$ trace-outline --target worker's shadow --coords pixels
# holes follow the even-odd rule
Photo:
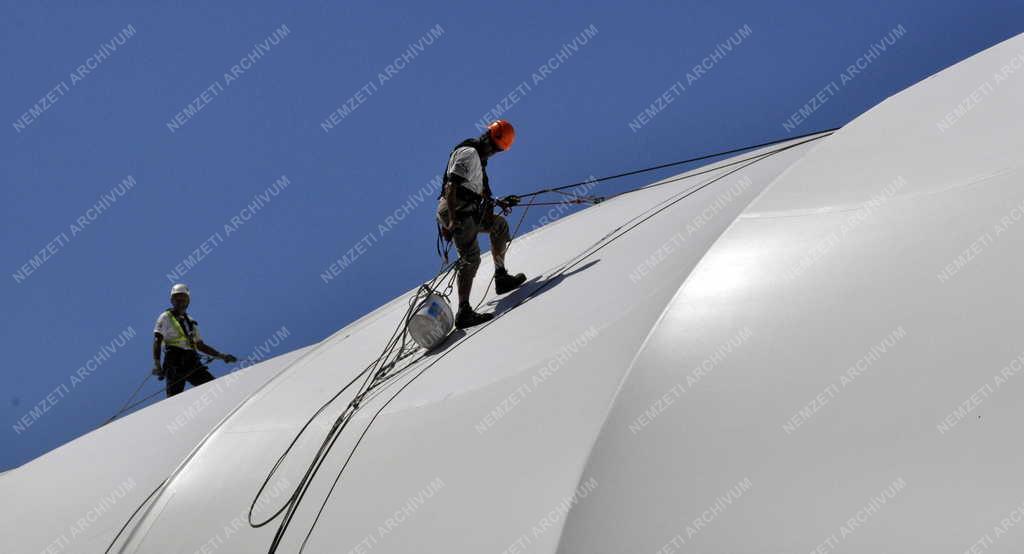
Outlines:
[[[517,289],[508,295],[496,300],[492,300],[486,305],[494,307],[493,313],[498,317],[529,299],[535,298],[558,285],[567,278],[583,271],[597,264],[601,259],[596,259],[569,271],[556,272],[549,276],[544,278],[535,277],[527,281]],[[424,354],[428,357],[433,357],[447,352],[451,346],[457,343],[468,334],[466,329],[455,329],[439,344]]]
[[[595,259],[569,271],[558,271],[546,277],[534,277],[528,280],[513,292],[499,299],[490,301],[488,305],[494,306],[495,318],[499,316],[528,300],[537,297],[562,283],[565,279],[589,269],[601,261],[600,259]]]

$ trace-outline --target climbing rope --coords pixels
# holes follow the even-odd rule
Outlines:
[[[835,132],[839,127],[812,132],[801,135],[776,139],[758,144],[746,146],[685,159],[629,171],[617,174],[591,179],[554,187],[542,189],[532,192],[514,195],[520,198],[525,198],[545,193],[556,192],[575,187],[603,182],[686,164],[741,152],[790,141],[797,140],[816,135]]]
[[[113,421],[118,417],[127,411],[128,407],[142,388],[149,380],[153,376],[152,372],[149,372],[134,391],[128,398],[119,410],[115,413],[101,425],[101,427]]]
[[[410,350],[407,345],[408,335],[407,327],[409,319],[419,311],[432,294],[438,294],[448,299],[453,289],[459,261],[444,265],[435,277],[420,286],[410,298],[405,312],[379,355],[342,388],[324,402],[299,430],[274,464],[253,499],[248,512],[248,523],[255,528],[263,527],[283,515],[268,552],[275,552],[284,536],[298,507],[331,449],[364,401],[370,399],[375,392],[402,372],[397,366],[399,362],[415,354],[415,349]],[[352,399],[336,418],[298,484],[284,504],[271,515],[260,521],[254,521],[253,513],[261,496],[288,455],[312,423],[344,393],[361,379],[362,381]],[[410,367],[429,354],[424,350],[404,367]]]
[[[128,398],[124,405],[99,427],[105,426],[133,408],[143,404],[158,395],[165,393],[165,389],[156,391],[138,400],[133,402],[134,398],[154,374],[149,373],[135,390]],[[201,369],[205,369],[207,364],[215,360],[213,356],[202,355],[200,361],[200,366],[193,369],[179,379],[165,385],[165,387],[174,386],[178,384],[183,383],[194,373]]]

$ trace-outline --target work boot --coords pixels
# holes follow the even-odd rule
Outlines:
[[[497,294],[504,294],[516,289],[524,283],[527,278],[522,272],[514,275],[510,275],[505,268],[498,267],[495,271],[495,286]]]
[[[463,329],[481,324],[490,320],[494,317],[494,313],[476,313],[469,305],[461,306],[455,320],[455,327],[458,329]]]

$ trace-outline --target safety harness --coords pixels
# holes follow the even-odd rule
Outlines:
[[[165,345],[186,349],[196,350],[196,346],[194,338],[194,333],[196,322],[190,318],[186,313],[182,321],[175,314],[171,308],[165,311],[171,319],[172,324],[178,336],[172,339],[165,337]]]
[[[449,211],[453,214],[459,214],[470,215],[479,222],[487,212],[493,212],[493,201],[486,168],[488,159],[481,151],[483,147],[482,141],[478,138],[469,138],[460,142],[452,149],[446,162],[443,175],[442,186],[438,199],[444,198],[446,188],[449,184],[450,178],[448,168],[456,151],[464,147],[470,147],[475,150],[480,160],[481,166],[483,195],[478,194],[464,186],[458,186],[455,190],[458,205],[471,207],[471,209],[456,210],[456,206],[448,206]],[[436,222],[438,235],[436,245],[438,254],[447,262],[450,247],[451,233],[442,227],[440,222]]]
[[[461,203],[472,206],[477,208],[487,200],[491,198],[491,190],[489,186],[489,178],[487,172],[487,166],[488,158],[481,151],[483,145],[479,138],[469,138],[461,142],[453,148],[447,160],[442,182],[446,187],[449,182],[450,176],[448,170],[455,152],[461,148],[466,147],[471,147],[476,151],[481,164],[482,180],[482,188],[483,194],[478,194],[466,187],[459,186],[456,190],[456,194]],[[438,198],[444,198],[444,186]],[[450,210],[454,208],[450,206]],[[479,212],[479,208],[475,211]]]

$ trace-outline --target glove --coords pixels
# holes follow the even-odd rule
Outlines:
[[[160,362],[155,362],[154,366],[152,369],[152,374],[156,376],[160,381],[164,380],[165,376],[165,372],[159,363]]]
[[[497,200],[496,203],[500,208],[507,209],[512,208],[520,203],[520,198],[515,195],[509,195]]]
[[[232,355],[228,354],[225,354],[221,356],[222,360],[227,363],[234,363],[238,361],[237,358]]]

